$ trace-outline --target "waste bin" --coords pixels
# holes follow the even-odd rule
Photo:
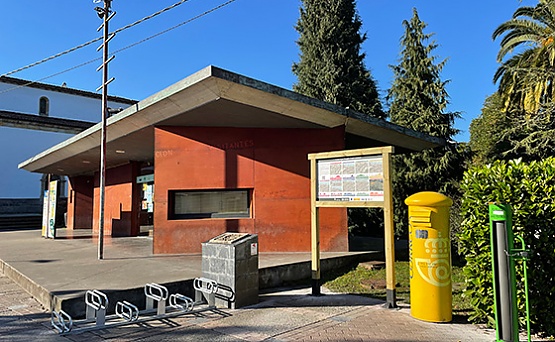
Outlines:
[[[409,225],[410,299],[411,317],[430,322],[450,322],[452,318],[452,293],[450,239],[449,220],[449,209],[452,205],[451,199],[437,192],[419,192],[408,197],[404,203],[408,205]]]
[[[214,280],[222,285],[216,295],[216,306],[235,309],[241,307],[258,303],[259,286],[258,267],[258,236],[245,233],[224,233],[209,240],[208,242],[202,243],[202,271],[203,277]]]

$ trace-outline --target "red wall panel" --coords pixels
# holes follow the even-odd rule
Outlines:
[[[310,251],[310,187],[308,153],[339,150],[344,148],[344,127],[332,129],[278,129],[158,127],[155,131],[155,188],[154,253],[199,253],[201,248],[201,242],[227,231],[239,231],[259,234],[259,247],[261,251]],[[243,188],[253,189],[253,216],[249,219],[168,220],[168,192],[172,190],[227,189]],[[321,245],[323,251],[348,251],[346,210],[341,208],[321,209]]]
[[[93,221],[93,207],[94,185],[94,181],[93,177],[83,176],[76,177],[69,177],[68,188],[67,229],[91,229]]]
[[[105,202],[104,223],[104,235],[109,236],[135,236],[139,234],[139,223],[138,219],[140,202],[138,190],[139,185],[136,184],[136,178],[138,173],[136,163],[129,164],[106,170]],[[99,177],[95,177],[93,220],[93,232],[98,233],[100,201]]]

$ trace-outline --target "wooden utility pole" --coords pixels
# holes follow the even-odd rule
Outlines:
[[[103,0],[104,7],[96,7],[97,14],[104,21],[97,31],[103,30],[103,43],[96,51],[102,50],[103,54],[103,63],[96,71],[102,70],[103,74],[102,84],[97,90],[102,89],[102,113],[101,148],[100,171],[100,189],[99,228],[98,253],[98,259],[101,260],[104,258],[104,225],[105,203],[105,187],[106,165],[106,121],[108,117],[108,84],[112,82],[114,78],[108,80],[108,64],[114,57],[109,58],[108,43],[116,34],[109,35],[109,22],[116,13],[111,11],[111,4],[112,0]],[[102,0],[94,0],[95,4],[101,2]]]

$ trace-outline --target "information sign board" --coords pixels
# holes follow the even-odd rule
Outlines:
[[[49,183],[49,194],[48,198],[49,200],[48,219],[47,238],[56,238],[55,224],[56,218],[57,194],[57,187],[58,181],[54,180]]]
[[[383,159],[381,155],[373,156],[362,156],[347,158],[323,159],[317,160],[317,201],[365,201],[384,202],[384,196]]]
[[[311,239],[312,261],[312,295],[320,295],[320,242],[319,209],[327,207],[374,207],[383,208],[384,216],[384,237],[386,268],[386,305],[391,308],[396,307],[395,276],[394,266],[395,254],[393,220],[393,203],[391,195],[391,189],[392,185],[390,173],[391,165],[391,156],[394,151],[394,147],[384,147],[315,153],[307,155],[310,163],[311,199]]]

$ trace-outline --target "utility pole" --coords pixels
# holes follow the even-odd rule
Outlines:
[[[93,0],[94,3],[99,3],[103,1],[105,7],[95,7],[95,10],[100,18],[103,19],[103,23],[96,31],[103,30],[103,43],[96,51],[103,50],[103,63],[96,71],[102,70],[103,74],[102,84],[97,90],[102,89],[102,116],[101,145],[100,176],[100,195],[99,222],[98,259],[101,260],[104,258],[104,229],[105,195],[106,158],[106,122],[108,115],[108,84],[112,82],[114,78],[108,80],[108,64],[115,56],[109,58],[108,43],[116,34],[109,34],[109,21],[114,17],[115,13],[111,11],[111,4],[112,0]]]

